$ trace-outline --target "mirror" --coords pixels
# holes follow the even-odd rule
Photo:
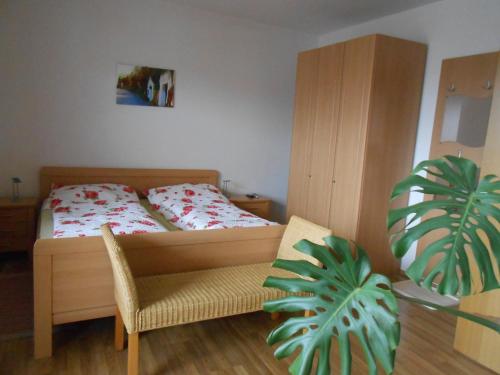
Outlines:
[[[484,147],[489,120],[492,102],[492,97],[480,98],[458,95],[448,96],[446,99],[440,142],[454,142],[470,147]]]

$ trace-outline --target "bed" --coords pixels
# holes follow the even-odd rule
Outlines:
[[[34,337],[36,358],[52,356],[52,329],[54,325],[114,315],[115,308],[111,268],[101,237],[49,238],[47,228],[39,227],[39,238],[35,244],[33,254],[34,280]],[[175,231],[117,236],[124,248],[135,276],[141,276],[190,271],[235,265],[240,265],[271,261],[275,257],[284,229],[282,225],[260,227],[204,230],[200,231]],[[52,184],[67,185],[101,183],[117,183],[131,186],[139,194],[153,187],[190,183],[195,184],[205,183],[217,186],[219,177],[218,172],[211,170],[133,169],[43,167],[40,173],[40,202],[48,197]],[[41,217],[48,214],[42,211]]]
[[[67,235],[57,236],[57,234],[53,209],[46,207],[48,205],[43,203],[39,212],[38,219],[36,239],[43,239],[66,238],[77,237],[79,236],[69,234]],[[168,232],[181,230],[159,212],[155,210],[147,199],[140,199],[138,203],[145,211],[149,217],[161,226],[163,230]],[[114,233],[117,234],[126,234],[124,233]],[[128,206],[128,203],[124,204]],[[94,235],[100,235],[99,233]]]

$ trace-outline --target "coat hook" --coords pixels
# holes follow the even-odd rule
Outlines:
[[[450,92],[454,92],[456,89],[455,85],[452,83],[448,86],[448,91]]]
[[[492,82],[489,80],[487,80],[485,86],[482,86],[487,90],[491,90],[493,87]]]

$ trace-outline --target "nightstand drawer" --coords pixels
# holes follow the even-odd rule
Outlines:
[[[258,205],[253,206],[251,205],[245,205],[242,209],[260,217],[266,218],[266,215],[267,217],[269,211],[267,207],[268,206]]]
[[[243,210],[251,213],[265,219],[270,219],[271,200],[262,197],[256,198],[249,198],[245,196],[237,196],[229,198],[231,202],[238,207]]]
[[[17,238],[11,237],[7,237],[5,238],[0,236],[0,252],[5,251],[16,251],[29,250],[29,249],[33,244],[30,240],[24,237]]]
[[[0,252],[19,251],[29,251],[32,249],[35,239],[36,216],[37,198],[22,198],[14,202],[8,198],[0,198]]]
[[[0,221],[0,237],[4,237],[6,235],[13,235],[17,237],[21,236],[25,236],[28,232],[28,223],[25,221],[16,222],[8,221]]]
[[[4,209],[0,210],[0,227],[6,224],[7,223],[14,223],[25,222],[28,218],[28,210],[24,208],[6,208],[8,209]]]

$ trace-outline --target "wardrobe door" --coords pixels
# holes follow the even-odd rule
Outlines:
[[[318,79],[316,107],[314,111],[314,122],[312,128],[312,137],[310,159],[310,174],[305,218],[322,226],[328,226],[331,195],[333,183],[335,148],[339,115],[342,78],[343,44],[337,44],[319,49]]]
[[[297,215],[305,218],[307,210],[307,197],[309,188],[312,142],[312,130],[314,126],[315,115],[317,106],[318,96],[319,63],[320,51],[316,49],[300,53],[298,56],[296,83],[294,122],[291,152],[288,196],[287,209],[287,220],[293,215]]]
[[[329,224],[335,234],[352,240],[356,240],[356,230],[358,217],[366,135],[370,101],[374,56],[375,38],[371,36],[353,40],[345,43],[344,52],[343,75],[340,115],[335,153],[334,178],[334,187],[331,193]]]
[[[394,275],[400,272],[400,263],[391,253],[386,224],[388,208],[404,208],[409,199],[399,199],[389,204],[390,196],[395,184],[407,176],[411,169],[414,152],[427,47],[422,44],[385,36],[377,35],[368,124],[363,171],[361,195],[356,239],[357,243],[368,251],[371,258],[374,271],[388,275]]]

